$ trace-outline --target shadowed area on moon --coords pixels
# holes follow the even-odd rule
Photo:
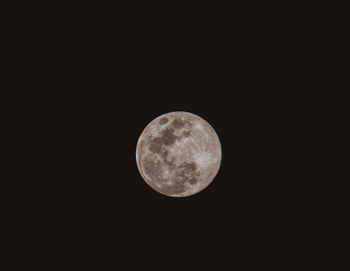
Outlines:
[[[170,152],[177,149],[179,145],[174,145],[178,140],[181,145],[183,139],[192,136],[191,129],[193,127],[193,123],[189,120],[185,118],[169,117],[159,117],[158,123],[158,127],[162,129],[152,135],[147,133],[147,141],[141,140],[140,143],[141,146],[147,145],[148,152],[146,151],[140,161],[144,169],[144,171],[149,177],[148,181],[155,190],[167,195],[175,195],[184,193],[190,187],[199,183],[199,178],[201,175],[199,171],[198,166],[194,160],[188,161],[182,160],[182,154],[174,154]]]

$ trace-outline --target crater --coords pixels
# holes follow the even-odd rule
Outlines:
[[[168,122],[168,118],[164,117],[159,120],[159,124],[163,125],[167,123]]]
[[[164,130],[162,134],[162,138],[165,145],[170,145],[174,143],[176,139],[176,136],[174,134],[174,129],[170,128],[168,128]]]

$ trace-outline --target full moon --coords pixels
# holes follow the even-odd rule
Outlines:
[[[221,161],[221,145],[218,137],[215,131],[205,120],[194,114],[186,112],[170,112],[162,115],[156,118],[147,125],[138,139],[136,150],[136,160],[138,169],[145,182],[155,190],[164,195],[174,197],[186,197],[198,193],[209,185],[218,173]]]

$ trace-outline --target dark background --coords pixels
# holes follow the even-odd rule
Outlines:
[[[296,96],[303,101],[297,92],[309,86],[303,84],[312,51],[307,42],[309,36],[290,20],[283,20],[284,14],[277,18],[246,16],[223,16],[218,20],[193,21],[183,25],[171,23],[163,28],[161,23],[150,18],[142,23],[124,22],[114,16],[93,16],[67,11],[67,18],[45,13],[44,18],[32,16],[28,23],[13,21],[8,23],[17,30],[9,32],[7,43],[11,60],[7,65],[5,75],[9,82],[4,97],[4,113],[11,150],[7,155],[8,169],[11,174],[10,183],[14,196],[7,206],[17,209],[11,215],[21,222],[12,225],[21,240],[27,240],[25,247],[35,247],[53,261],[57,257],[86,260],[87,255],[101,255],[102,259],[125,262],[132,266],[138,263],[163,266],[159,261],[175,267],[200,262],[210,266],[226,265],[232,257],[243,261],[253,255],[260,261],[288,256],[281,247],[297,245],[300,231],[305,231],[305,226],[300,219],[309,216],[302,212],[301,201],[307,189],[295,172],[294,167],[297,162],[297,142],[300,135],[293,128],[299,108],[293,102]],[[153,191],[142,179],[137,169],[135,158],[136,143],[144,127],[157,116],[172,111],[187,111],[199,115],[212,125],[220,138],[223,156],[220,171],[212,183],[200,193],[187,198],[170,198]]]

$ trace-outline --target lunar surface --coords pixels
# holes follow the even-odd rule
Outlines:
[[[160,116],[149,123],[143,131],[138,141],[136,149],[136,156],[137,166],[142,177],[146,183],[159,193],[173,197],[186,197],[198,193],[210,184],[215,177],[219,169],[221,161],[221,145],[218,136],[212,127],[204,120],[198,116],[187,112],[172,112]]]

